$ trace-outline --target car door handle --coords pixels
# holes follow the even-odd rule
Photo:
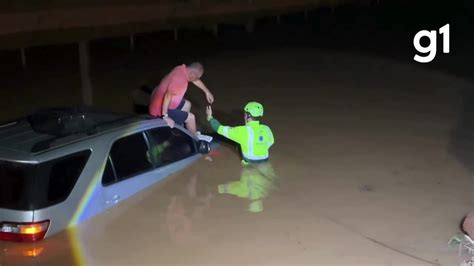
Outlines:
[[[118,202],[120,198],[120,196],[118,195],[114,195],[111,200],[107,200],[106,203],[107,204],[111,204],[111,203],[115,204],[118,203]]]
[[[114,204],[118,202],[120,198],[120,196],[118,195],[114,195],[112,199],[113,199],[113,202]]]

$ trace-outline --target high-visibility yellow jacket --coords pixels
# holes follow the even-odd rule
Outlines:
[[[275,142],[273,134],[271,130],[268,126],[262,124],[258,121],[250,121],[244,126],[230,127],[221,125],[216,119],[212,118],[208,121],[210,121],[212,128],[219,134],[240,144],[243,158],[246,162],[256,162],[268,160],[269,156],[269,149]]]

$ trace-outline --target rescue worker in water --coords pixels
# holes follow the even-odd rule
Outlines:
[[[270,190],[274,187],[275,173],[269,161],[269,150],[274,143],[274,137],[270,127],[259,123],[259,118],[263,116],[263,106],[257,102],[249,102],[244,108],[244,113],[245,125],[236,127],[222,126],[212,115],[212,108],[208,106],[206,112],[208,121],[210,122],[212,128],[219,134],[239,144],[241,148],[243,169],[240,180],[224,184],[218,185],[218,192],[230,194],[243,198],[247,198],[251,201],[249,205],[249,211],[256,213],[263,211],[263,204],[262,200],[268,195]]]
[[[210,122],[212,128],[219,134],[239,144],[241,148],[243,160],[241,161],[245,164],[250,163],[259,163],[268,161],[269,157],[269,149],[274,143],[274,137],[271,129],[267,126],[259,123],[258,119],[263,116],[264,108],[259,102],[249,102],[244,108],[245,114],[244,112],[245,126],[230,127],[221,125],[212,115],[212,108],[208,105],[206,112],[208,121]]]

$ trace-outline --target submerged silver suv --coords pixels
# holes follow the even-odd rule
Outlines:
[[[37,241],[75,225],[98,214],[179,170],[210,150],[210,144],[196,139],[185,129],[181,127],[169,128],[163,120],[140,116],[123,115],[76,108],[65,108],[44,110],[0,126],[0,240],[21,241]]]

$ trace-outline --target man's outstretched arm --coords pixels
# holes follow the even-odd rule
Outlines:
[[[199,79],[193,82],[193,84],[197,86],[199,88],[205,93],[206,97],[207,100],[209,104],[212,104],[214,101],[214,97],[213,95],[204,83]]]
[[[223,136],[240,144],[241,140],[241,135],[240,133],[241,127],[231,127],[222,125],[219,121],[212,116],[212,109],[209,105],[206,110],[207,118],[213,130],[217,132],[218,134]]]
[[[221,126],[220,122],[216,119],[212,117],[209,119],[208,117],[208,121],[209,121],[211,126],[214,131],[218,132],[219,127]]]

